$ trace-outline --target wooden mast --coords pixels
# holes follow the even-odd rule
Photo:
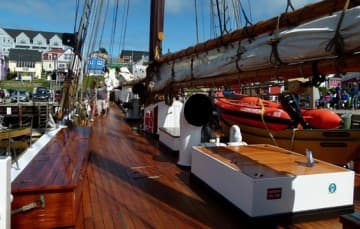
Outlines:
[[[150,63],[152,63],[160,58],[162,51],[163,30],[164,18],[164,1],[166,0],[152,0],[151,3],[150,24],[150,30],[149,59]]]
[[[164,20],[164,16],[165,0],[151,0],[150,22],[149,45],[149,63],[148,67],[146,71],[146,78],[138,82],[125,83],[124,85],[133,85],[133,92],[134,90],[140,93],[143,98],[145,93],[147,95],[147,90],[146,88],[149,82],[154,78],[157,73],[157,63],[160,58],[162,51],[162,41],[164,37],[163,30]],[[138,90],[134,88],[136,86]],[[142,83],[145,82],[145,85]]]

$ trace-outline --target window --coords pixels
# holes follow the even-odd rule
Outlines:
[[[64,57],[65,60],[71,60],[72,56],[71,54],[65,54]]]

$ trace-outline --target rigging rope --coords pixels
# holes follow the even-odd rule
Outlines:
[[[96,23],[95,26],[95,30],[93,30],[94,33],[92,35],[92,41],[89,46],[89,52],[88,54],[90,54],[90,52],[94,51],[95,45],[96,47],[97,39],[98,36],[97,36],[99,28],[100,20],[102,14],[103,8],[103,4],[104,0],[101,0],[100,3],[99,7],[98,5],[98,10],[96,12],[95,17],[94,19]],[[85,55],[87,56],[89,55]]]
[[[197,5],[197,0],[194,0],[194,4],[195,16],[195,20],[196,36],[196,40],[198,44],[199,42],[199,33],[198,24],[198,20]]]
[[[204,13],[205,9],[204,8],[206,7],[201,7],[201,19],[202,35],[203,40],[205,36],[205,11]],[[204,5],[204,3],[199,4],[202,5]],[[202,1],[204,0],[200,0]]]
[[[246,13],[245,12],[243,5],[240,0],[239,3],[239,4],[241,12],[245,20],[245,25],[242,27],[244,27],[243,32],[247,34],[249,42],[253,40],[254,35],[250,33],[252,32],[248,30],[248,26],[251,26],[252,24],[252,23],[249,19]],[[250,11],[251,13],[251,10]]]
[[[245,20],[245,26],[243,27],[247,27],[248,25],[252,25],[251,21],[248,17],[245,11],[242,3],[241,2],[240,0],[239,3],[240,9]],[[251,14],[251,9],[250,12]]]
[[[216,32],[214,31],[216,31],[215,20],[215,16],[213,8],[214,3],[213,1],[215,0],[211,0],[210,3],[210,34],[214,37],[216,36]]]
[[[116,33],[117,22],[118,12],[119,4],[119,0],[116,0],[116,7],[115,7],[113,15],[112,28],[110,37],[109,52],[111,55],[112,58],[113,56],[113,49],[114,41]],[[111,61],[112,63],[112,59],[111,57]]]
[[[325,49],[327,52],[331,52],[333,49],[333,53],[337,55],[340,60],[340,62],[343,62],[344,52],[344,48],[345,44],[344,43],[344,39],[340,32],[342,23],[345,15],[346,11],[348,8],[350,1],[351,0],[347,0],[344,6],[343,10],[341,14],[336,28],[334,37],[330,40]]]
[[[288,13],[289,8],[291,8],[293,12],[295,9],[291,1],[292,0],[287,0],[287,7],[286,5],[285,13]]]
[[[109,5],[110,0],[105,0],[107,1],[106,4],[106,8],[105,13],[103,19],[103,25],[99,41],[99,46],[98,44],[99,49],[101,48],[103,44],[102,43],[103,36],[104,34],[104,30],[106,26],[108,13],[109,11],[109,7],[110,3]]]
[[[125,5],[124,8],[125,6],[125,11],[123,15],[123,28],[121,32],[121,42],[119,46],[119,55],[123,49],[124,50],[126,34],[127,29],[128,17],[129,12],[130,4],[129,0],[127,0]]]
[[[250,20],[253,21],[252,14],[252,9],[250,0],[248,0],[248,6],[249,10],[248,8],[249,12]]]
[[[222,33],[219,35],[223,35],[223,30],[221,21],[220,8],[219,4],[219,0],[216,0],[216,5],[218,20],[219,25],[220,29],[220,33]]]
[[[226,0],[223,0],[223,19],[224,31],[225,33],[229,33],[229,31],[227,27],[227,17],[226,19],[227,12],[226,14],[227,10],[227,5]]]
[[[259,97],[261,108],[261,119],[264,125],[264,126],[268,133],[270,138],[272,141],[274,145],[278,146],[278,145],[275,138],[274,137],[267,124],[265,120],[265,106],[262,99],[260,98]]]
[[[280,42],[280,21],[281,15],[278,17],[276,29],[274,33],[274,37],[269,40],[268,43],[272,47],[270,55],[270,59],[269,62],[275,66],[278,67],[282,64],[283,64],[282,60],[280,58],[278,50],[278,45]]]
[[[233,10],[236,26],[237,29],[241,28],[241,25],[240,14],[238,10],[239,8],[239,1],[241,0],[232,0]]]
[[[79,8],[79,4],[80,6],[79,0],[76,0],[75,15],[75,19],[74,28],[73,32],[75,33],[77,31],[76,28],[78,18]]]

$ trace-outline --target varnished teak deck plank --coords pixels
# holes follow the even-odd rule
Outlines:
[[[89,162],[83,188],[82,214],[77,221],[76,228],[246,228],[253,227],[242,213],[224,201],[208,189],[190,179],[190,171],[181,169],[176,166],[177,156],[160,148],[156,139],[146,137],[132,129],[130,124],[125,122],[123,114],[116,105],[112,105],[109,115],[91,124],[93,129],[90,148]],[[343,228],[337,216],[333,218],[286,225],[274,222],[266,225],[280,228]],[[356,208],[358,208],[359,193],[356,191]]]
[[[82,197],[82,192],[81,188],[88,159],[88,142],[91,131],[91,128],[76,128],[74,129],[63,129],[42,149],[29,164],[19,175],[12,184],[12,193],[14,197],[12,204],[12,210],[25,206],[35,201],[38,205],[33,209],[12,215],[12,228],[48,228],[74,226],[78,213],[80,201]],[[41,205],[40,197],[44,200]]]

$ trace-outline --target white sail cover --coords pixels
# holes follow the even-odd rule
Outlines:
[[[253,41],[245,40],[237,42],[189,57],[178,59],[170,63],[164,63],[160,68],[160,73],[161,79],[156,82],[154,90],[160,90],[171,82],[179,82],[194,79],[204,78],[226,74],[235,73],[239,71],[248,71],[259,70],[273,67],[274,63],[271,59],[273,52],[270,41],[277,37],[279,42],[276,47],[279,59],[284,64],[298,63],[316,59],[322,59],[334,57],[333,50],[326,50],[328,43],[334,38],[342,11],[335,14],[317,19],[300,25],[291,29],[281,31],[272,35],[264,34],[257,37]],[[344,41],[344,52],[360,51],[360,7],[355,7],[346,11],[339,31]]]

